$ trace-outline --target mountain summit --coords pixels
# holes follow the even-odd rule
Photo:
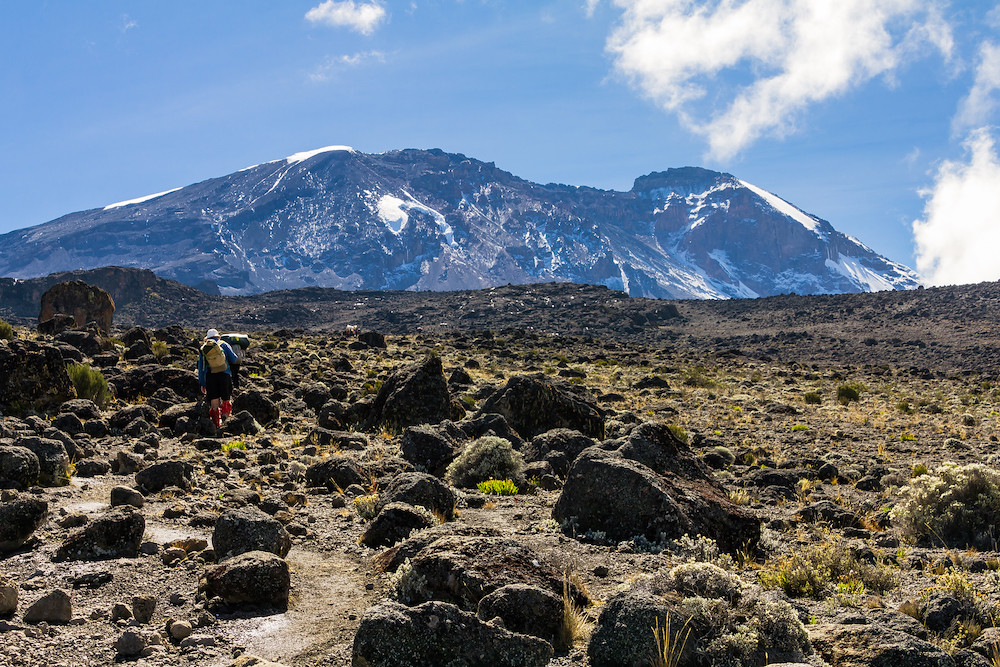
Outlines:
[[[690,167],[642,175],[628,192],[528,182],[487,163],[438,150],[404,150],[368,155],[342,145],[297,154],[171,191],[64,216],[53,221],[0,236],[0,274],[21,279],[112,264],[148,268],[162,276],[223,294],[244,294],[307,286],[365,289],[457,290],[516,283],[564,281],[605,285],[632,295],[665,298],[719,298],[908,289],[918,286],[918,275],[776,196],[728,174]]]

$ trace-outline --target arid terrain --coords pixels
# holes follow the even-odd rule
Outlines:
[[[252,656],[286,665],[525,664],[576,665],[1000,665],[1000,631],[992,627],[1000,597],[1000,557],[993,530],[1000,521],[997,406],[1000,401],[1000,284],[903,292],[719,302],[632,299],[606,289],[574,285],[536,285],[440,294],[306,290],[237,298],[209,296],[157,278],[138,289],[120,282],[113,331],[39,334],[30,318],[31,292],[12,300],[14,285],[1,285],[0,309],[15,326],[4,369],[46,352],[101,370],[115,394],[101,407],[48,394],[44,404],[6,394],[0,436],[1,518],[11,526],[0,542],[0,602],[17,600],[0,625],[0,665],[229,665]],[[218,434],[204,417],[193,372],[200,340],[209,326],[249,333],[252,340],[232,416]],[[512,443],[478,470],[512,459],[517,495],[488,495],[460,481],[454,463],[486,435]],[[60,469],[51,441],[66,450],[66,474],[14,488],[15,449],[28,448]],[[44,621],[24,617],[35,602],[60,590],[69,594]],[[44,500],[46,512],[22,538],[17,531],[28,503]],[[246,572],[231,581],[223,570],[246,556]],[[289,586],[271,586],[277,580],[286,564]]]

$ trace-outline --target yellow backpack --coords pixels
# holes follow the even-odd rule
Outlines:
[[[201,348],[201,352],[206,362],[209,372],[214,373],[223,372],[228,369],[228,364],[225,353],[218,342],[214,340],[207,340]]]

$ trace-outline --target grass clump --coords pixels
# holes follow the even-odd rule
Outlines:
[[[236,449],[245,451],[247,447],[246,443],[242,439],[238,439],[226,443],[222,443],[221,450],[223,453],[227,453],[232,450]]]
[[[476,486],[483,493],[489,495],[499,495],[503,496],[512,495],[517,495],[519,491],[518,487],[515,485],[511,479],[498,480],[494,479],[478,482]]]
[[[824,598],[831,589],[844,590],[867,590],[883,592],[897,586],[897,573],[885,565],[860,561],[848,548],[840,544],[822,543],[802,549],[780,559],[773,568],[761,571],[758,576],[762,585],[769,589],[781,589],[788,597],[799,598],[806,597],[819,600]]]
[[[6,320],[0,319],[0,339],[7,340],[13,340],[15,334],[13,326],[8,322]]]
[[[102,373],[86,364],[72,363],[67,367],[67,371],[76,391],[78,397],[92,400],[97,405],[102,408],[106,406],[111,398],[107,380]]]
[[[365,521],[369,521],[375,518],[376,514],[376,508],[379,498],[377,492],[372,494],[364,495],[355,497],[353,501],[354,508],[360,518]]]
[[[446,481],[458,487],[473,488],[480,482],[492,479],[497,480],[509,479],[519,483],[523,477],[524,463],[523,456],[513,448],[508,440],[495,436],[484,436],[471,441],[452,463],[448,466],[445,476]]]
[[[837,399],[840,404],[846,406],[852,402],[856,402],[860,399],[860,395],[866,388],[861,383],[848,383],[838,386],[837,392]]]
[[[1000,472],[983,464],[974,463],[966,465],[946,464],[932,473],[914,477],[908,485],[900,490],[898,504],[890,511],[890,517],[905,539],[913,541],[939,541],[950,547],[971,546],[982,549],[993,549],[1000,524]]]
[[[803,399],[806,404],[814,405],[818,405],[822,403],[822,398],[819,393],[814,391],[804,393]]]

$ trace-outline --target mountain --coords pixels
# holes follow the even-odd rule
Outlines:
[[[163,193],[64,216],[53,221],[0,236],[0,276],[27,278],[112,264],[152,269],[158,275],[209,291],[235,295],[309,286],[386,290],[457,290],[508,284],[561,281],[604,285],[631,295],[664,298],[719,298],[910,289],[919,284],[915,273],[772,194],[728,174],[689,166],[639,177],[629,192],[527,182],[488,163],[438,150],[404,150],[370,155],[340,146],[306,152]]]

